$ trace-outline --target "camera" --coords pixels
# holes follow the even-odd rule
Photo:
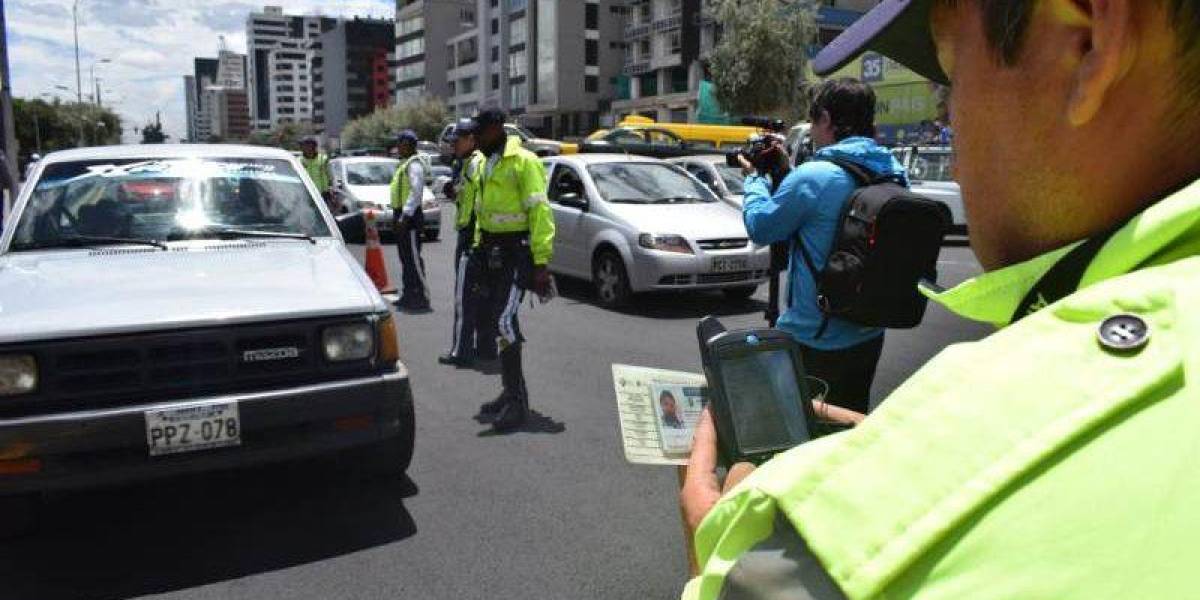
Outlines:
[[[743,125],[759,128],[761,132],[751,136],[746,147],[737,149],[726,154],[726,165],[735,168],[741,168],[740,157],[744,157],[749,162],[760,172],[771,172],[775,170],[771,149],[773,144],[777,142],[782,145],[785,141],[784,133],[788,127],[783,120],[763,117],[746,117],[741,120]]]

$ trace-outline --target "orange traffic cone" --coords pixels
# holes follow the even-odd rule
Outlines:
[[[368,209],[364,214],[366,247],[365,270],[379,291],[384,294],[396,293],[396,288],[390,285],[376,222],[376,212]]]

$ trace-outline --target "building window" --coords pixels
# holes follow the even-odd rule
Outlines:
[[[448,83],[449,96],[453,96],[457,95],[457,86],[456,82],[452,81]]]
[[[490,0],[490,7],[492,8],[496,8],[498,5],[498,1],[500,0]]]
[[[515,109],[524,108],[527,104],[527,87],[523,85],[514,85],[509,87],[509,91],[510,108]]]
[[[683,93],[688,91],[689,85],[689,79],[687,69],[683,67],[676,67],[671,69],[669,73],[670,81],[670,93]]]
[[[499,19],[493,17],[490,22],[490,31],[492,35],[499,35]]]
[[[599,63],[599,42],[596,40],[585,40],[585,66],[597,66]]]
[[[640,76],[640,97],[653,97],[658,95],[658,76],[657,72],[652,72]]]
[[[646,61],[650,59],[651,53],[651,43],[649,39],[641,39],[638,44],[637,60],[642,61]]]
[[[585,28],[594,30],[599,28],[599,8],[598,4],[592,3],[585,4]]]
[[[527,75],[527,66],[528,61],[526,51],[520,51],[509,54],[509,78],[512,79]]]
[[[414,57],[424,53],[424,38],[419,37],[405,42],[397,46],[396,52],[398,60]]]
[[[473,9],[465,8],[460,10],[460,22],[463,26],[472,27],[476,24],[476,15]]]
[[[424,63],[423,61],[401,66],[397,69],[397,81],[405,81],[422,78],[425,74]]]
[[[527,6],[527,0],[508,0],[509,12],[516,12],[520,10],[524,10]]]
[[[592,93],[598,93],[598,77],[596,76],[589,75],[584,77],[584,86],[585,92]]]
[[[668,34],[668,48],[671,54],[678,54],[682,51],[682,46],[681,33],[678,29]]]
[[[490,52],[490,62],[495,63],[499,61],[499,46],[492,46]]]
[[[491,74],[491,89],[494,90],[498,89],[500,85],[500,78],[498,74]]]
[[[399,37],[424,31],[424,21],[423,16],[418,15],[399,21],[397,24],[396,36]]]
[[[473,37],[468,39],[460,41],[457,46],[458,66],[468,65],[477,62],[478,58],[478,54],[477,39]]]
[[[514,46],[520,44],[527,43],[528,39],[527,20],[523,17],[510,22],[509,44]]]

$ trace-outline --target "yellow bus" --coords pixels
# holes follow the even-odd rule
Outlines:
[[[719,149],[729,147],[745,145],[749,138],[760,130],[756,128],[745,126],[715,125],[684,123],[659,123],[646,117],[631,115],[623,119],[615,128],[635,129],[649,128],[665,130],[676,135],[681,139],[693,146],[708,146]]]

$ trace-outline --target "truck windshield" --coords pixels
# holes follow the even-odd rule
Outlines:
[[[48,165],[34,188],[30,201],[19,217],[12,249],[17,251],[101,243],[131,243],[187,239],[219,239],[234,231],[321,237],[331,234],[315,200],[287,160],[273,159],[221,158],[168,158],[70,162]]]

